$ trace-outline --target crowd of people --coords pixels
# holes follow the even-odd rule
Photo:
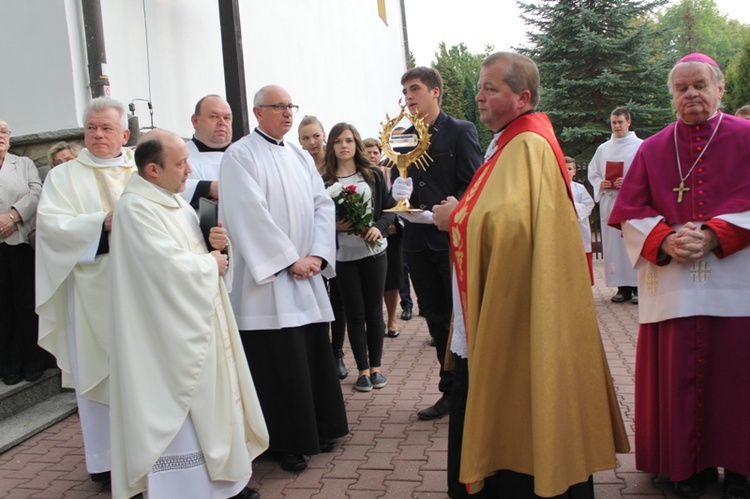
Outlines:
[[[191,119],[195,134],[187,142],[169,131],[152,130],[130,150],[125,106],[111,98],[93,99],[84,113],[84,150],[66,142],[53,145],[48,156],[51,169],[43,184],[32,161],[9,153],[10,128],[0,119],[0,338],[3,342],[2,375],[5,385],[38,379],[54,354],[65,384],[76,389],[87,469],[95,482],[111,482],[113,496],[259,498],[261,492],[248,487],[254,459],[265,452],[291,473],[306,469],[308,456],[333,450],[349,429],[340,380],[349,376],[342,352],[347,335],[357,370],[355,390],[367,393],[387,386],[388,367],[382,363],[384,340],[398,338],[397,306],[400,299],[403,320],[412,319],[410,280],[436,350],[440,398],[416,414],[426,421],[450,415],[447,456],[447,491],[450,497],[594,498],[593,472],[616,468],[615,453],[630,449],[599,331],[593,301],[590,214],[599,201],[607,286],[618,289],[611,301],[637,303],[640,321],[636,368],[635,452],[637,469],[668,476],[681,497],[699,497],[724,468],[723,498],[750,498],[750,417],[747,316],[750,227],[750,179],[745,168],[750,122],[720,111],[724,77],[711,57],[694,53],[679,60],[668,77],[678,120],[644,142],[634,134],[629,110],[617,107],[610,115],[612,138],[598,148],[587,170],[594,196],[574,180],[576,160],[563,154],[546,114],[535,111],[540,97],[539,71],[531,58],[499,51],[483,61],[476,96],[481,122],[495,134],[483,156],[475,125],[444,113],[442,78],[434,68],[410,68],[401,79],[406,108],[429,126],[428,168],[411,168],[404,179],[382,154],[382,144],[343,121],[326,130],[317,118],[305,115],[297,130],[301,148],[287,141],[298,107],[283,86],[265,85],[253,97],[256,129],[233,143],[231,107],[220,95],[199,99]],[[418,211],[396,213],[387,210],[404,198]]]

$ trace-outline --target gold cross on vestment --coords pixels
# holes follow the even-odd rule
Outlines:
[[[674,192],[678,193],[677,202],[680,203],[682,202],[683,194],[684,192],[689,191],[690,191],[690,188],[685,187],[684,183],[684,179],[681,179],[679,187],[675,188],[673,188],[673,192]]]

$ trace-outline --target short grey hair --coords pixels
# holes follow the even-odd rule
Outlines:
[[[254,96],[253,101],[253,106],[256,107],[264,104],[265,102],[265,97],[269,86],[267,85],[258,90]]]
[[[530,92],[530,105],[535,108],[539,101],[540,75],[537,67],[533,60],[523,55],[511,52],[497,52],[488,56],[483,62],[482,66],[487,67],[499,61],[503,61],[507,64],[504,78],[504,82],[510,87],[513,92],[518,94],[526,90]]]
[[[84,126],[90,113],[95,112],[102,112],[111,109],[115,109],[120,114],[119,124],[123,131],[128,129],[127,111],[124,104],[117,100],[109,97],[99,97],[92,100],[85,109],[83,116]]]
[[[689,61],[687,62],[679,63],[674,66],[670,71],[668,76],[668,80],[667,84],[670,95],[673,95],[673,73],[677,67],[685,64],[696,65],[702,65],[708,67],[714,83],[718,86],[723,85],[725,82],[724,76],[722,72],[719,67],[714,65],[699,61]]]

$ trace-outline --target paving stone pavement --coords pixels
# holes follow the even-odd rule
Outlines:
[[[300,473],[286,473],[273,461],[263,458],[256,461],[251,486],[259,489],[264,499],[279,498],[336,498],[446,499],[446,462],[448,419],[421,422],[416,416],[417,411],[434,403],[439,397],[437,386],[437,364],[434,349],[427,345],[428,333],[424,319],[415,315],[410,322],[399,321],[402,334],[396,339],[385,338],[383,371],[389,383],[385,388],[368,393],[359,393],[353,389],[356,371],[351,353],[347,350],[345,359],[351,374],[342,383],[351,432],[333,452],[310,457],[308,469]],[[89,481],[84,462],[82,438],[77,414],[73,415],[36,436],[0,455],[0,497],[12,499],[111,498],[109,490]],[[629,303],[616,304],[609,301],[615,290],[605,287],[601,261],[595,261],[596,283],[593,290],[604,345],[632,447],[635,348],[637,336],[637,306]],[[633,452],[618,456],[618,469],[594,474],[596,497],[604,499],[625,497],[635,499],[675,497],[666,478],[637,472]],[[720,489],[718,483],[709,488],[704,498],[720,498]]]

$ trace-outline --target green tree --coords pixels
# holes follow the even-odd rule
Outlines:
[[[519,2],[525,22],[532,28],[527,34],[531,45],[519,50],[534,59],[540,69],[542,92],[539,109],[548,113],[565,153],[588,163],[598,145],[608,138],[611,132],[608,124],[610,113],[616,106],[628,107],[633,116],[633,128],[642,137],[649,136],[664,127],[673,117],[666,85],[667,61],[655,54],[649,41],[654,35],[655,29],[647,14],[664,4],[665,0],[540,0],[535,3]]]
[[[703,52],[714,58],[721,68],[726,70],[750,33],[750,27],[726,16],[720,12],[714,0],[682,0],[656,15],[656,21],[659,28],[658,36],[654,38],[654,46],[669,58],[674,63],[681,57],[692,52]]]
[[[407,64],[407,69],[410,69],[416,67],[416,60],[413,52],[409,50]]]
[[[466,120],[474,123],[479,133],[480,145],[485,149],[492,137],[492,133],[480,121],[477,105],[475,101],[476,89],[482,62],[494,49],[490,46],[486,46],[483,54],[472,54],[463,43],[448,48],[444,42],[440,42],[435,56],[436,60],[433,65],[441,74],[443,81],[443,92],[442,109],[448,114],[456,118]]]
[[[741,107],[750,103],[750,37],[747,37],[745,42],[732,64],[730,64],[725,74],[726,86],[726,91],[723,100],[725,112],[733,113]]]

